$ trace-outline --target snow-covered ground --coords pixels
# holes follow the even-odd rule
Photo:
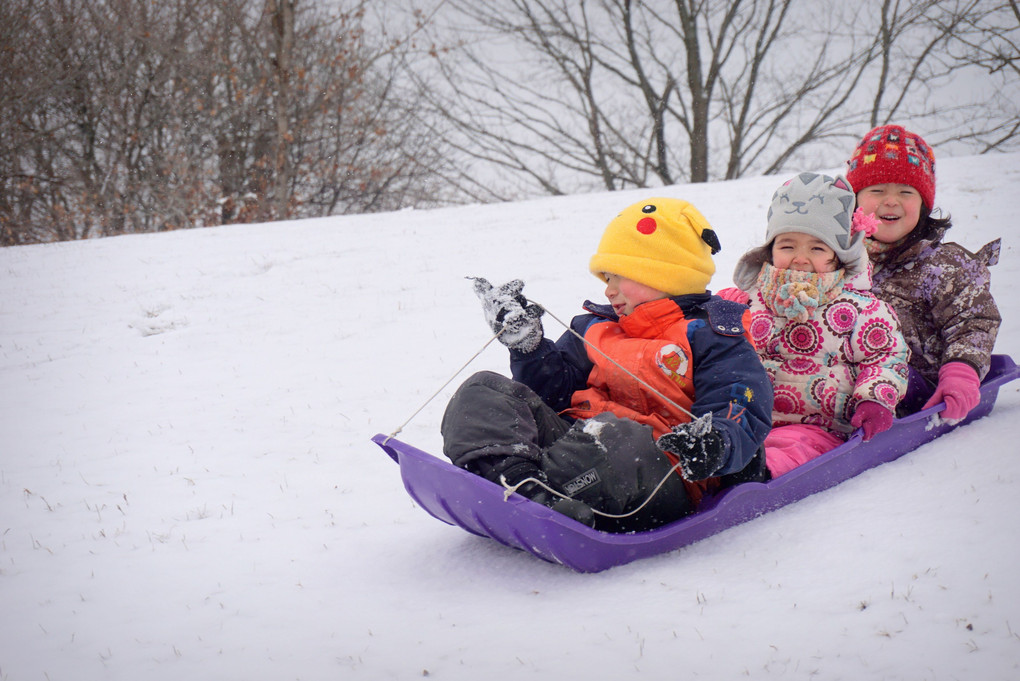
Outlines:
[[[507,351],[495,343],[441,390],[490,336],[467,275],[526,280],[526,293],[566,320],[586,297],[601,301],[602,287],[586,268],[605,223],[629,203],[660,193],[687,198],[704,212],[724,242],[713,289],[728,286],[736,257],[763,238],[766,203],[783,176],[644,191],[554,198],[518,203],[217,228],[0,250],[0,679],[68,681],[99,679],[476,679],[759,678],[1003,680],[1020,678],[1020,380],[1004,387],[993,415],[851,481],[684,549],[596,574],[577,574],[441,523],[416,506],[402,488],[398,469],[369,438],[396,430],[424,404],[399,437],[438,455],[441,411],[459,381],[480,368],[507,371]],[[993,286],[1004,317],[996,351],[1020,359],[1020,312],[1013,296],[1020,284],[1015,190],[1020,184],[1020,154],[939,160],[938,204],[953,214],[953,239],[974,250],[998,235],[1004,243]],[[563,331],[547,316],[547,334]]]

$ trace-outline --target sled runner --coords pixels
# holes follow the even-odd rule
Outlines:
[[[891,461],[948,432],[991,413],[1000,386],[1019,377],[1020,369],[1008,355],[994,355],[989,373],[981,386],[981,401],[960,424],[949,425],[932,418],[945,407],[941,404],[895,421],[893,427],[865,443],[857,433],[839,447],[767,483],[742,483],[704,499],[697,513],[655,530],[629,534],[599,532],[516,494],[504,500],[504,488],[412,446],[381,434],[372,439],[399,465],[404,485],[410,496],[435,518],[580,572],[595,572],[683,547],[768,512],[834,486],[880,464]]]

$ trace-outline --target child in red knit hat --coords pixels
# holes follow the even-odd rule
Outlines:
[[[955,243],[942,241],[951,224],[950,218],[932,215],[935,196],[935,154],[920,136],[897,125],[884,125],[870,131],[863,137],[848,161],[847,179],[856,191],[857,205],[866,214],[874,214],[880,222],[876,232],[865,242],[874,267],[873,292],[895,309],[910,350],[910,386],[900,410],[908,412],[946,402],[942,417],[951,421],[962,419],[980,400],[980,380],[987,372],[1001,317],[990,291],[989,266],[997,263],[1000,244],[998,238],[974,254]]]

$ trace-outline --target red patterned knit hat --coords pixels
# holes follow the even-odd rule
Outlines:
[[[866,134],[857,147],[848,162],[847,179],[857,192],[876,184],[892,183],[909,185],[918,191],[925,205],[929,210],[933,209],[935,194],[935,161],[933,151],[919,135],[912,133],[897,125],[879,126]]]

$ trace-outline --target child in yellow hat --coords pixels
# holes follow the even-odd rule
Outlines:
[[[747,334],[746,308],[712,295],[705,289],[715,271],[712,255],[720,249],[717,237],[702,214],[686,200],[653,197],[624,209],[608,226],[590,263],[590,271],[606,283],[607,304],[584,303],[585,314],[573,318],[569,329],[555,342],[545,337],[541,321],[542,308],[524,298],[520,279],[495,288],[485,279],[474,279],[489,325],[510,350],[512,379],[493,372],[481,372],[468,379],[451,399],[442,422],[445,454],[457,465],[596,528],[616,532],[644,531],[693,513],[705,492],[738,481],[766,479],[762,442],[771,428],[772,386]]]

